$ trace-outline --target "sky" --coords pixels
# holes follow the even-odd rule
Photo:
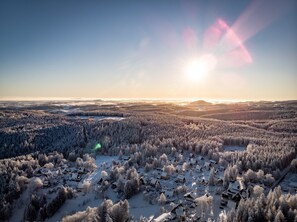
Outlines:
[[[264,0],[252,1],[242,0],[194,1],[156,0],[146,1],[123,1],[29,0],[24,1],[2,0],[0,4],[0,99],[27,98],[144,98],[180,99],[184,98],[246,100],[286,100],[297,99],[297,0]]]

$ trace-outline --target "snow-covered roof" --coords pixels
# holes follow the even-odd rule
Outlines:
[[[161,175],[161,177],[167,177],[169,175],[165,172],[162,172]]]
[[[195,197],[194,193],[190,192],[187,193],[183,196],[186,198],[195,199]]]
[[[152,184],[156,184],[157,183],[157,179],[153,178],[150,180],[151,185]]]
[[[196,165],[196,169],[199,170],[201,170],[202,167],[200,165]]]
[[[210,165],[210,163],[209,162],[205,162],[204,166],[205,166],[209,167]]]
[[[245,187],[242,181],[236,180],[235,182],[231,183],[229,183],[229,185],[228,190],[238,192],[245,189]]]
[[[171,214],[169,211],[168,213],[164,213],[159,216],[152,221],[154,222],[163,222],[170,218]]]

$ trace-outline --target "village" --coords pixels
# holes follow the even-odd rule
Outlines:
[[[61,187],[66,187],[72,189],[74,194],[74,198],[67,200],[52,218],[47,219],[47,221],[52,221],[61,219],[65,214],[69,214],[74,211],[83,210],[88,206],[95,206],[105,199],[110,199],[115,203],[126,198],[128,199],[130,206],[130,214],[134,220],[138,221],[141,217],[151,221],[159,222],[164,221],[205,221],[208,217],[213,218],[217,218],[223,211],[227,212],[237,207],[240,200],[248,198],[250,196],[254,186],[261,186],[266,194],[270,188],[260,183],[245,183],[242,176],[238,176],[227,184],[224,181],[224,173],[226,166],[220,164],[216,161],[207,157],[193,154],[193,153],[183,152],[183,155],[167,156],[163,154],[160,158],[160,166],[155,168],[149,169],[133,163],[134,154],[123,156],[98,156],[94,158],[87,154],[82,158],[78,157],[74,163],[63,158],[59,165],[50,163],[45,164],[43,167],[37,167],[34,171],[34,176],[32,180],[39,178],[42,182],[42,186],[36,192],[45,194],[48,200],[53,199]],[[135,169],[134,176],[137,181],[137,188],[128,195],[125,192],[127,181],[132,180],[125,170],[131,168]]]

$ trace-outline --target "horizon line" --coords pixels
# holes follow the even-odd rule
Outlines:
[[[202,100],[204,101],[216,103],[225,102],[233,103],[242,102],[267,102],[288,101],[293,101],[297,100],[297,99],[243,99],[237,99],[229,98],[225,99],[207,98],[181,98],[183,97],[177,98],[166,98],[162,97],[158,98],[147,98],[149,97],[140,98],[132,97],[128,98],[122,97],[123,98],[117,97],[119,98],[89,97],[0,97],[0,102],[19,101],[26,102],[35,101],[78,101],[76,100],[85,101],[92,101],[96,100],[109,101],[183,101],[190,102]]]

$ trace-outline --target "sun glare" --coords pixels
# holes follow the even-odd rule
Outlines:
[[[215,57],[216,56],[214,56],[210,54],[206,54],[198,58],[194,59],[187,64],[185,72],[186,76],[188,79],[188,80],[196,82],[203,80],[211,71],[215,69],[217,61]]]

